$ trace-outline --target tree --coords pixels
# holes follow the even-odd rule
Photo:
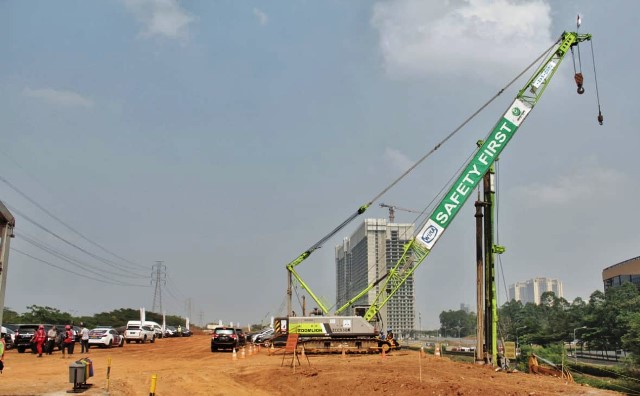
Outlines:
[[[470,334],[474,334],[476,331],[476,314],[473,312],[467,312],[463,310],[454,311],[450,310],[448,311],[442,311],[439,317],[441,326],[444,334],[447,330],[454,331],[456,336],[464,337]]]
[[[73,322],[73,317],[68,313],[59,311],[59,309],[46,306],[31,305],[26,307],[29,311],[20,316],[21,321],[25,323],[42,324],[46,323],[53,324],[65,324]]]

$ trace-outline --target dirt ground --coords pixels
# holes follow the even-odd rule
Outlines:
[[[246,395],[251,396],[274,395],[418,395],[621,395],[616,393],[568,383],[559,378],[537,376],[524,373],[496,372],[488,367],[453,362],[447,358],[437,358],[431,355],[421,357],[419,352],[407,350],[396,351],[386,355],[309,355],[299,357],[301,365],[291,366],[291,355],[285,356],[284,367],[282,354],[271,355],[265,347],[252,355],[246,349],[244,359],[239,352],[235,361],[231,352],[210,352],[210,336],[201,334],[186,338],[159,339],[153,344],[126,344],[121,348],[104,349],[92,348],[89,354],[79,355],[79,344],[71,358],[61,359],[61,352],[39,358],[29,353],[20,354],[14,350],[7,351],[5,357],[5,370],[0,376],[0,395],[64,395],[74,388],[69,381],[69,365],[80,358],[87,357],[92,360],[95,375],[86,382],[93,385],[83,393],[87,395],[149,395],[152,375],[157,375],[155,395]],[[110,378],[107,382],[107,367],[111,358]]]

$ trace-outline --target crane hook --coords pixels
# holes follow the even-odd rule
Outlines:
[[[597,119],[599,123],[599,125],[603,125],[603,122],[604,118],[600,110],[599,109],[599,114],[597,118]]]
[[[583,89],[583,84],[584,78],[582,74],[583,73],[576,73],[574,77],[576,83],[578,88],[577,89],[577,93],[579,94],[583,94],[585,91],[584,87]]]

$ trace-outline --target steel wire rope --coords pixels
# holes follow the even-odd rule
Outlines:
[[[120,267],[115,263],[102,257],[95,254],[85,249],[74,243],[69,241],[43,226],[11,205],[7,205],[11,210],[19,215],[32,224],[51,235],[65,243],[77,249],[99,261],[103,262],[105,264],[117,269],[139,277],[141,274],[137,273],[125,268]],[[144,277],[149,277],[145,275]]]
[[[595,85],[597,101],[598,108],[599,112],[599,116],[598,119],[600,123],[601,124],[602,124],[601,117],[601,108],[599,96],[599,91],[598,87],[597,76],[595,60],[594,49],[593,44],[593,40],[590,40],[592,59],[594,74]]]
[[[457,169],[438,192],[431,200],[421,212],[417,215],[412,223],[413,224],[417,223],[420,218],[428,214],[430,210],[436,201],[445,194],[445,193],[454,183],[455,179],[477,151],[475,148],[464,161],[461,166]],[[386,260],[386,248],[385,253],[379,258],[368,268],[367,273],[377,268],[381,260]],[[410,229],[406,228],[403,232],[403,237],[407,240],[413,238],[413,234],[409,239],[407,233]],[[426,222],[426,218],[415,231],[418,232]],[[375,282],[379,282],[385,278],[387,274],[378,277],[378,278]],[[337,307],[337,301],[330,309],[330,310]]]
[[[305,253],[310,254],[322,246],[325,242],[336,234],[347,225],[366,210],[366,208],[379,199],[392,188],[450,139],[496,99],[507,89],[523,76],[526,72],[543,59],[561,40],[558,39],[548,48],[539,55],[539,56],[488,100],[443,139],[437,144],[390,184],[386,187],[365,205],[361,207],[338,226],[308,249]],[[386,275],[376,281],[380,282]],[[490,131],[487,136],[491,133]]]
[[[121,274],[107,270],[108,269],[98,268],[93,265],[61,252],[41,241],[27,236],[20,233],[16,233],[16,236],[22,239],[26,242],[52,255],[77,267],[85,271],[93,273],[102,276],[106,273],[107,274],[118,276],[122,276]],[[114,282],[119,280],[111,278]]]
[[[90,239],[80,232],[73,227],[69,225],[27,195],[16,187],[5,178],[0,175],[0,181],[4,182],[8,186],[24,198],[61,224],[74,233],[79,236],[86,241],[101,249],[105,252],[121,260],[138,267],[146,269],[147,268],[139,264],[134,263],[114,253],[97,243]]]
[[[58,269],[84,278],[89,279],[108,284],[120,286],[145,287],[150,287],[145,285],[130,284],[122,282],[118,282],[116,283],[102,279],[92,277],[87,275],[81,274],[76,272],[59,266],[42,259],[36,257],[17,248],[11,247],[11,250],[24,255],[42,263],[53,267]]]
[[[185,299],[187,298],[187,295],[182,292],[173,281],[170,277],[167,276],[166,281],[167,279],[167,283],[168,287],[170,284],[172,288]]]
[[[365,205],[361,207],[344,221],[307,250],[310,253],[321,247],[324,243],[366,210],[366,208],[382,197],[387,192],[396,185],[431,155],[436,151],[472,120],[508,88],[518,80],[531,68],[538,62],[552,49],[561,41],[557,40],[550,47],[543,52],[521,72],[467,118],[464,121],[410,167],[391,183],[376,195]]]
[[[500,198],[501,194],[499,194],[500,188],[500,180],[499,163],[498,159],[495,163],[496,172],[495,170],[495,178],[496,192],[495,196],[496,210],[496,244],[500,246]],[[505,302],[509,301],[508,289],[506,283],[506,279],[504,273],[504,267],[501,259],[502,255],[498,254],[497,256],[498,260],[498,267],[499,267],[504,290],[505,296]],[[499,301],[500,303],[499,293],[497,293],[496,298],[499,307],[500,306]]]

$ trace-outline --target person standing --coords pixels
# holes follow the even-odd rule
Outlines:
[[[74,334],[72,329],[70,325],[66,325],[65,330],[63,342],[63,359],[65,356],[65,348],[68,353],[68,355],[69,355],[73,354],[74,340]]]
[[[80,323],[81,329],[80,333],[81,335],[81,353],[89,353],[89,331],[86,327],[83,322]]]
[[[34,344],[35,342],[38,354],[37,358],[38,357],[42,357],[43,350],[43,346],[45,343],[47,336],[47,335],[44,329],[44,327],[41,323],[39,326],[31,340]]]
[[[177,332],[179,337],[183,336],[182,335],[182,330],[181,325],[178,325]]]
[[[0,372],[1,374],[4,368],[4,357],[6,346],[5,340],[6,332],[5,327],[1,327],[0,334]]]
[[[55,325],[51,325],[53,326],[48,330],[47,335],[47,341],[45,350],[48,355],[51,355],[55,347],[55,343],[57,335],[57,329]]]

